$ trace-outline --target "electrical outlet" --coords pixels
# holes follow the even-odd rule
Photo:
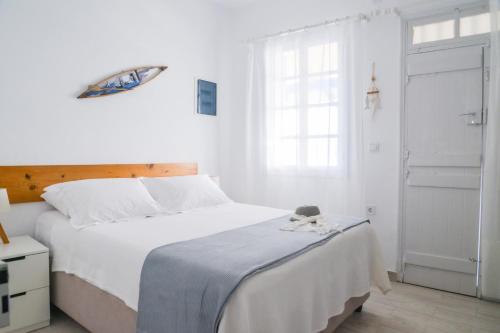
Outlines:
[[[369,205],[367,206],[366,207],[366,214],[370,216],[376,215],[376,206],[374,205]]]

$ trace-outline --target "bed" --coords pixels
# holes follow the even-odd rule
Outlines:
[[[143,218],[131,218],[124,222],[98,225],[76,231],[68,222],[67,217],[55,210],[42,213],[36,222],[36,238],[49,247],[51,255],[52,286],[52,303],[94,333],[135,332],[136,328],[141,270],[147,255],[158,246],[202,237],[229,230],[257,224],[290,213],[283,210],[231,202],[223,205],[192,210],[181,214]],[[366,223],[345,232],[326,243],[278,266],[255,275],[243,282],[232,295],[225,307],[218,329],[218,333],[243,333],[272,331],[277,333],[332,332],[368,298],[371,284],[386,292],[390,287],[373,228]],[[106,168],[107,172],[99,171],[99,166],[87,166],[88,170],[79,172],[77,176],[72,172],[76,167],[60,166],[48,167],[41,172],[35,172],[40,167],[24,167],[20,170],[9,169],[11,178],[22,176],[25,186],[33,192],[44,186],[61,180],[61,175],[66,180],[93,178],[172,175],[184,175],[197,173],[192,164],[183,167],[176,163],[173,173],[168,165],[153,166],[145,165],[143,169],[125,165]],[[18,196],[34,202],[38,196],[21,189],[9,182],[10,189],[16,187],[13,203]],[[0,187],[7,182],[1,176]]]

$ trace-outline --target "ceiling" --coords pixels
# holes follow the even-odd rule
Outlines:
[[[246,5],[259,1],[260,0],[212,0],[215,2],[228,7],[238,7]]]
[[[409,6],[428,4],[435,4],[439,2],[443,5],[445,3],[449,5],[475,2],[479,2],[482,0],[438,0],[440,1],[432,0],[370,0],[374,6],[382,6],[386,5],[402,7]],[[228,7],[239,7],[247,5],[254,3],[260,2],[263,0],[212,0],[212,1]],[[265,0],[270,1],[272,0]]]

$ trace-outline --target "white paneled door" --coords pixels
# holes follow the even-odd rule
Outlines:
[[[476,280],[481,176],[484,94],[485,89],[484,48],[475,46],[413,54],[407,56],[407,70],[404,166],[404,218],[403,247],[404,281],[410,283],[468,295],[476,295]]]

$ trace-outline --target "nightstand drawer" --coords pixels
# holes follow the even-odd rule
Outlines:
[[[0,333],[9,332],[22,328],[31,327],[40,324],[45,324],[41,326],[46,326],[50,318],[49,293],[49,287],[34,290],[18,295],[11,295],[10,302],[10,326],[0,329]],[[36,327],[41,327],[40,325]]]
[[[8,264],[9,278],[9,289],[10,295],[35,289],[37,289],[49,286],[49,261],[48,252],[32,255],[22,256],[3,260]]]

